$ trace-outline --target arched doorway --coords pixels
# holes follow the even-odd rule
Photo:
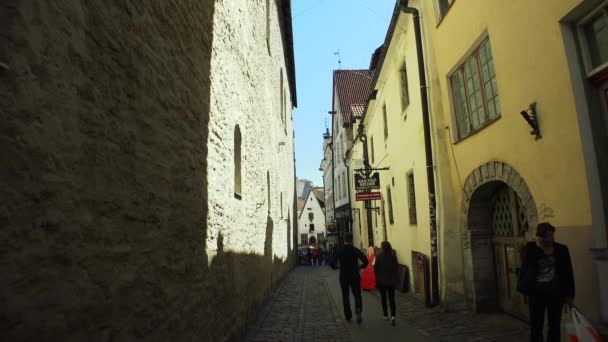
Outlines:
[[[486,311],[501,310],[523,318],[527,318],[527,304],[524,297],[516,291],[516,283],[521,261],[521,249],[531,237],[530,227],[535,226],[537,221],[536,206],[527,185],[521,176],[509,165],[499,162],[491,162],[476,169],[467,179],[464,186],[463,203],[463,213],[461,227],[464,255],[465,291],[468,299],[477,311]]]

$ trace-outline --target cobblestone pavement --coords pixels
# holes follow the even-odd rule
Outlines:
[[[396,302],[399,319],[412,325],[422,333],[431,336],[438,341],[488,341],[505,342],[528,341],[529,325],[524,322],[501,313],[487,314],[475,314],[465,311],[444,312],[440,307],[426,308],[423,302],[412,294],[396,292]],[[379,299],[379,293],[373,292],[375,296]]]
[[[323,267],[297,267],[288,274],[274,294],[266,308],[262,311],[261,316],[246,337],[247,341],[327,341],[351,341],[350,335],[345,324],[341,318],[333,301],[330,297],[322,268],[327,268]]]
[[[420,300],[410,293],[396,292],[398,323],[396,327],[391,327],[381,320],[379,297],[378,291],[364,292],[364,321],[361,326],[351,323],[346,323],[343,318],[336,272],[324,266],[320,267],[300,266],[291,271],[282,282],[265,308],[261,311],[257,321],[249,330],[245,340],[250,342],[273,341],[364,341],[372,340],[383,341],[488,341],[507,342],[526,341],[528,337],[528,324],[503,314],[474,314],[467,312],[444,312],[439,308],[426,308]]]

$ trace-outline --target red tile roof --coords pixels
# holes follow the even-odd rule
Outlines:
[[[360,117],[363,113],[359,106],[364,106],[372,90],[373,71],[365,69],[359,70],[334,70],[334,99],[336,92],[343,118],[343,122],[350,123],[354,117]],[[336,105],[334,102],[332,111],[336,111]],[[352,112],[355,108],[355,113]]]

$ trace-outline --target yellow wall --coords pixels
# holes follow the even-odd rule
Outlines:
[[[550,221],[556,226],[589,226],[591,221],[586,179],[574,103],[561,34],[558,20],[580,1],[545,1],[543,6],[533,5],[528,1],[469,0],[456,2],[437,29],[433,31],[432,37],[441,89],[441,99],[444,104],[444,119],[454,131],[456,125],[451,123],[452,107],[448,92],[448,74],[458,65],[478,40],[487,32],[492,48],[501,105],[501,118],[486,128],[454,145],[454,154],[462,180],[478,166],[490,160],[500,160],[513,166],[525,180],[533,195],[538,206],[544,205],[552,208],[555,215]],[[519,113],[532,102],[536,102],[543,138],[537,141],[529,134],[530,128]],[[534,23],[533,28],[525,23]]]
[[[450,127],[440,134],[455,136],[456,131],[451,98],[448,89],[450,75],[485,37],[489,37],[494,61],[502,116],[489,126],[455,144],[448,138],[440,139],[443,144],[439,149],[453,154],[450,167],[438,171],[451,179],[451,188],[442,189],[445,195],[454,198],[454,203],[441,203],[447,206],[454,204],[457,213],[462,206],[461,185],[472,171],[481,165],[494,160],[509,164],[522,176],[530,190],[539,211],[539,222],[547,220],[557,227],[556,239],[570,246],[574,263],[577,285],[595,284],[596,276],[589,251],[592,235],[590,205],[580,136],[570,78],[559,21],[578,4],[581,0],[535,1],[466,0],[456,1],[438,26],[433,12],[427,11],[425,24],[434,61],[433,70],[439,89],[433,89],[434,98],[432,102],[441,104],[439,110],[433,112],[436,132],[440,132],[446,126]],[[532,102],[536,102],[543,138],[537,141],[529,133],[531,129],[519,113]],[[592,318],[597,318],[597,291],[579,291],[577,301]],[[424,7],[433,10],[433,0],[424,0]],[[551,207],[551,212],[540,210]]]
[[[430,255],[430,238],[427,182],[418,74],[413,25],[407,15],[401,14],[380,74],[376,87],[378,91],[376,100],[370,102],[364,123],[370,151],[370,164],[375,168],[391,167],[389,171],[380,171],[382,197],[385,201],[385,215],[388,239],[396,251],[400,264],[407,265],[411,270],[411,252],[415,251]],[[417,214],[417,225],[411,225],[409,221],[408,207],[407,180],[406,175],[412,169],[414,174]],[[410,104],[404,109],[402,108],[400,71],[404,60],[407,60]],[[383,217],[379,215],[371,221],[379,223],[374,226],[376,247],[384,240],[382,225]],[[386,188],[389,184],[391,186],[394,223],[391,224],[388,215],[388,202]],[[384,139],[383,107],[385,103],[387,108],[388,138]],[[374,162],[371,161],[371,144],[373,136]],[[381,201],[372,201],[372,207],[381,207]],[[364,211],[361,217],[365,220]]]

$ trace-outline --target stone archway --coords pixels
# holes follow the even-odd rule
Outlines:
[[[507,187],[513,190],[517,197],[517,201],[521,214],[527,223],[521,240],[531,239],[533,234],[530,227],[536,227],[538,220],[537,208],[532,195],[525,181],[515,169],[506,163],[496,161],[492,161],[478,167],[468,176],[464,184],[460,222],[460,229],[463,253],[464,289],[467,303],[477,311],[492,311],[498,309],[499,303],[497,284],[497,272],[494,262],[494,246],[492,240],[492,212],[494,207],[493,196]]]

